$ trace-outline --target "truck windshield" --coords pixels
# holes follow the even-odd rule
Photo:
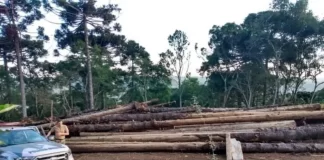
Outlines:
[[[12,145],[26,144],[29,143],[43,142],[48,141],[38,133],[31,129],[27,129],[29,130],[12,130],[0,131],[0,147],[4,147]]]

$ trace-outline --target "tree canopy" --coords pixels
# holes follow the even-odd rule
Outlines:
[[[52,105],[55,115],[69,115],[73,113],[89,109],[101,109],[135,101],[146,101],[157,98],[162,102],[177,101],[172,107],[184,107],[194,105],[206,107],[253,107],[262,105],[311,103],[324,101],[324,91],[320,89],[323,82],[318,77],[323,71],[323,56],[321,52],[324,42],[324,20],[315,16],[308,8],[308,0],[298,0],[294,3],[287,0],[273,0],[269,9],[264,11],[247,15],[241,24],[229,23],[222,25],[213,25],[209,31],[209,39],[208,48],[198,48],[198,44],[192,46],[186,33],[179,28],[169,35],[165,40],[170,46],[162,53],[151,53],[141,44],[135,40],[128,39],[126,35],[121,34],[122,26],[117,21],[121,8],[114,4],[97,5],[95,0],[82,0],[78,1],[60,0],[53,1],[41,0],[24,1],[20,0],[10,0],[5,3],[0,3],[0,57],[3,62],[0,66],[0,104],[16,104],[22,107],[22,112],[14,113],[9,116],[0,115],[3,120],[16,120],[27,116],[38,119],[50,116]],[[43,19],[45,14],[50,12],[55,14],[61,21],[60,26],[56,31],[54,36],[46,35],[46,28],[39,27],[34,31],[27,29],[36,22]],[[195,51],[204,60],[198,72],[206,78],[192,76],[190,65],[196,61],[192,58]],[[43,47],[50,40],[54,40],[58,45],[50,50]],[[61,58],[59,62],[49,62],[46,58],[50,53],[54,53],[55,58]],[[306,82],[314,84],[310,91],[304,91],[303,87]],[[159,60],[152,59],[151,54],[159,54]]]

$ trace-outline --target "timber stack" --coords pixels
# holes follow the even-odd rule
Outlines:
[[[299,153],[303,152],[312,153],[324,153],[324,123],[324,111],[320,104],[314,104],[283,106],[274,106],[258,107],[253,109],[231,108],[203,108],[191,107],[177,108],[165,107],[167,104],[156,105],[156,100],[145,102],[134,102],[127,105],[99,111],[95,111],[66,118],[62,120],[69,128],[71,137],[67,138],[67,145],[71,148],[73,153],[114,152],[176,151],[199,152],[221,152],[226,153],[228,157],[240,156],[239,152],[248,153],[268,153],[272,152],[281,153]],[[41,129],[48,130],[53,124],[44,122],[37,125]]]

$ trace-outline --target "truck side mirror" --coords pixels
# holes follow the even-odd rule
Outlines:
[[[51,141],[54,141],[54,139],[55,141],[54,136],[50,136],[47,138]]]

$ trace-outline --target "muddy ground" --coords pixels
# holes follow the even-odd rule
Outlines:
[[[95,154],[75,154],[74,156],[76,160],[213,160],[212,155],[208,154],[192,153],[99,153]],[[320,155],[312,154],[276,154],[270,153],[272,154],[244,154],[244,159],[247,160],[324,160],[324,154]],[[215,160],[226,160],[226,157],[223,155],[217,155]]]

